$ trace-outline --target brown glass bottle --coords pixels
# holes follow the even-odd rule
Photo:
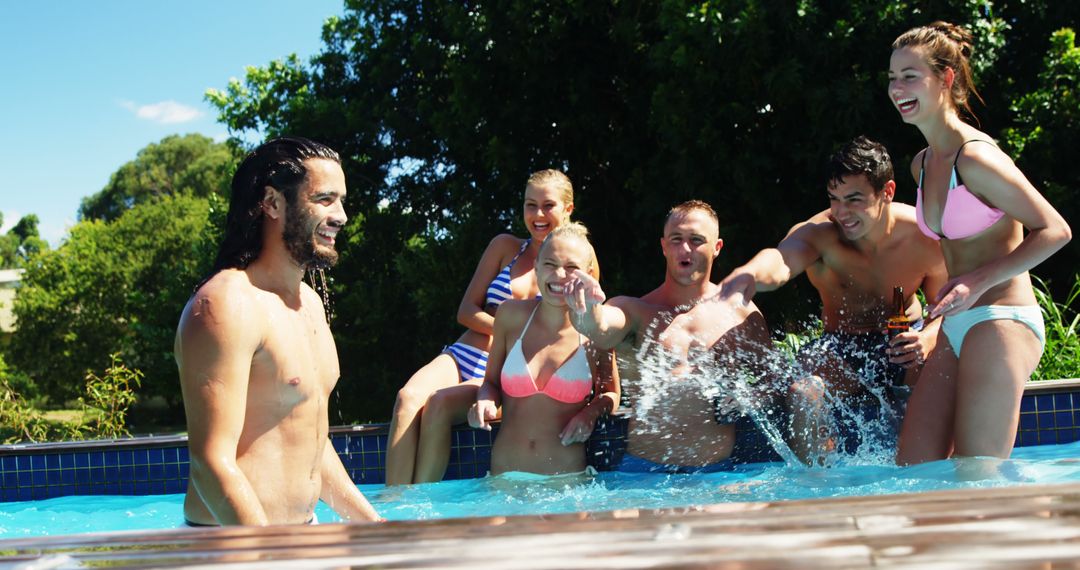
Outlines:
[[[888,318],[886,322],[886,330],[890,340],[899,334],[910,330],[910,321],[906,315],[903,290],[902,286],[895,286],[893,292],[892,313]]]

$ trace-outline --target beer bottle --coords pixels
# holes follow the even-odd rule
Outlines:
[[[890,339],[910,329],[910,321],[906,315],[904,304],[903,286],[895,286],[893,292],[893,311],[886,321],[886,330]]]

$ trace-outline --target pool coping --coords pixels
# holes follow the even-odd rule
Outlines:
[[[551,515],[525,515],[376,523],[337,523],[314,526],[233,527],[120,532],[0,540],[0,563],[62,563],[63,567],[102,565],[129,568],[180,566],[188,568],[329,568],[333,567],[456,568],[497,565],[532,569],[617,567],[626,568],[864,568],[869,566],[936,568],[1029,567],[1035,563],[1075,564],[1080,558],[1080,483],[1069,483],[772,502],[725,503],[684,508],[619,510]]]

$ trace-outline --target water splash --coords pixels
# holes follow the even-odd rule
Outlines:
[[[328,280],[324,269],[309,269],[306,274],[307,280],[309,284],[320,296],[322,300],[326,319],[328,324],[331,323],[334,315],[333,310],[333,305],[329,293]]]
[[[331,324],[334,316],[333,305],[329,292],[329,287],[332,282],[332,278],[329,280],[324,269],[309,269],[306,273],[306,279],[308,283],[316,293],[320,295],[323,305],[325,318],[328,325]],[[342,411],[341,400],[341,390],[335,389],[332,392],[330,397],[334,400],[334,408],[337,412],[338,424],[344,425],[349,423],[345,418]]]
[[[886,381],[886,371],[880,354],[860,354],[868,364],[856,373],[863,396],[856,399],[840,397],[831,389],[822,390],[819,400],[799,404],[787,396],[796,381],[812,377],[810,371],[818,369],[817,354],[804,352],[795,358],[801,343],[786,339],[789,350],[755,349],[750,341],[729,343],[746,348],[731,350],[710,350],[690,344],[684,356],[672,353],[663,342],[663,335],[677,313],[656,318],[646,329],[641,346],[634,355],[637,377],[624,379],[635,421],[634,432],[658,434],[671,429],[674,414],[668,407],[676,384],[685,390],[687,382],[706,400],[719,403],[719,414],[727,423],[733,414],[724,414],[725,408],[732,408],[749,418],[784,462],[790,467],[805,466],[789,444],[793,437],[819,441],[820,455],[812,461],[815,466],[827,467],[839,464],[862,465],[892,465],[895,452],[895,438],[901,418],[896,411]],[[810,406],[802,408],[819,419],[825,430],[793,434],[791,420],[794,405]],[[811,321],[809,328],[820,330],[820,321]],[[729,331],[727,335],[738,335],[739,331]],[[722,333],[714,327],[710,332]]]

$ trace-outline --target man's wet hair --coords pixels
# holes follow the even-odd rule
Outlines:
[[[281,192],[290,206],[296,203],[298,191],[307,177],[307,169],[303,162],[314,157],[341,163],[338,153],[325,145],[307,138],[286,136],[267,141],[248,154],[240,164],[232,180],[230,204],[223,238],[213,267],[208,276],[197,286],[196,290],[218,272],[224,269],[236,268],[243,269],[258,257],[262,248],[262,230],[264,219],[262,204],[266,187],[270,186]]]
[[[664,223],[666,225],[675,215],[684,216],[695,210],[699,210],[705,212],[719,228],[719,223],[718,216],[713,208],[707,203],[700,200],[693,199],[684,202],[672,207],[669,211]]]
[[[864,136],[859,136],[844,145],[829,158],[826,174],[828,189],[834,189],[843,182],[844,178],[855,175],[865,175],[874,192],[880,192],[888,181],[893,180],[894,174],[892,162],[887,150],[883,145],[871,140]]]

